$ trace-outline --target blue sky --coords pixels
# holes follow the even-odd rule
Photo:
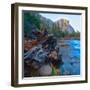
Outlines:
[[[69,22],[75,30],[75,31],[79,30],[77,31],[81,31],[81,15],[67,14],[59,14],[45,13],[40,13],[41,15],[53,21],[54,22],[58,20],[64,18],[62,19],[66,19],[70,21]]]

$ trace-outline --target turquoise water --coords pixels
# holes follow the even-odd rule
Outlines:
[[[71,51],[70,50],[71,57],[75,57],[80,58],[80,40],[70,40],[66,42],[70,45]]]
[[[69,45],[69,49],[68,56],[63,55],[62,57],[64,64],[60,67],[62,75],[80,75],[80,40],[67,40],[65,43]]]

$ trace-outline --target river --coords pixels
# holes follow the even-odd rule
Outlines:
[[[64,63],[60,68],[61,74],[64,75],[80,75],[80,40],[66,40],[65,43],[66,44],[70,46],[67,48],[63,47],[65,48],[61,48],[62,59]],[[66,53],[67,53],[67,54],[66,55]]]

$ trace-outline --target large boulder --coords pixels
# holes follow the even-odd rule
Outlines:
[[[52,67],[48,64],[46,64],[42,66],[39,70],[40,77],[41,76],[48,76],[52,74]]]

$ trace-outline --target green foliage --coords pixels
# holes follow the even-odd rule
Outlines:
[[[69,36],[72,37],[79,37],[80,36],[80,32],[73,32],[72,34],[71,32]]]
[[[29,22],[30,21],[33,25],[33,26],[37,28],[38,29],[40,29],[40,25],[41,21],[40,23],[40,18],[37,18],[34,14],[30,13],[26,13],[25,16]]]
[[[70,37],[79,37],[80,36],[80,32],[74,32],[70,33],[66,32],[68,31],[64,32],[60,30],[52,30],[52,34],[53,33],[55,37],[59,38]]]

